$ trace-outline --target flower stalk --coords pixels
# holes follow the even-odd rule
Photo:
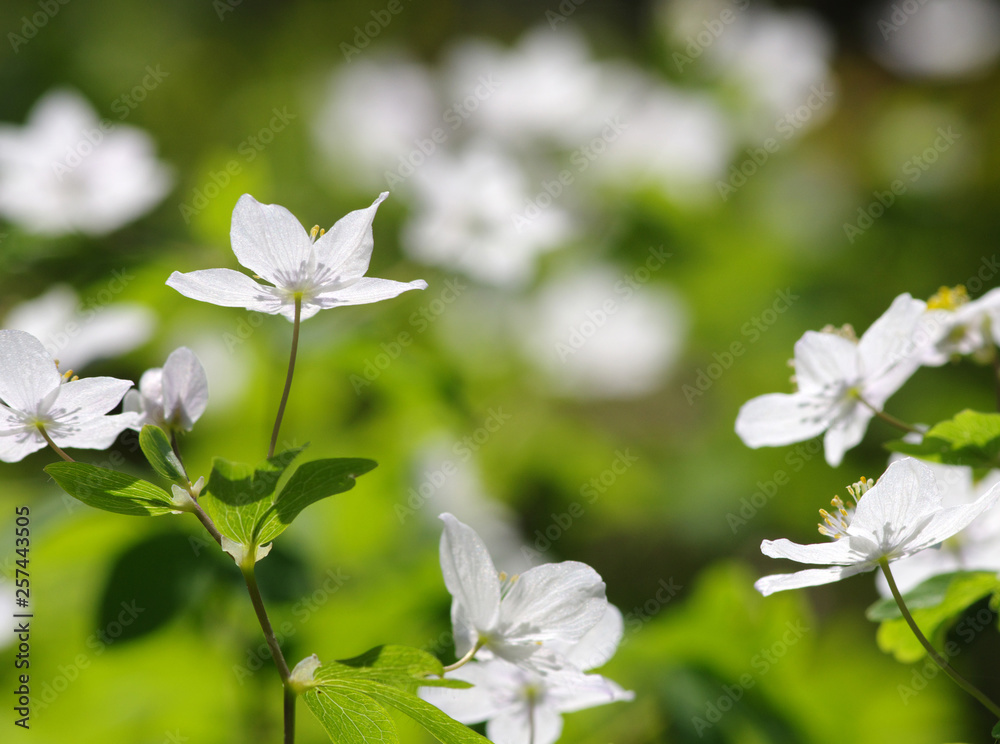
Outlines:
[[[294,372],[301,320],[302,296],[300,292],[295,298],[292,342],[286,379],[281,399],[279,405],[268,451],[268,458],[273,457],[276,447],[280,428],[290,391]]]
[[[958,673],[937,651],[921,631],[909,611],[900,593],[892,575],[887,558],[882,558],[879,562],[880,567],[886,579],[892,595],[909,627],[934,662],[963,689],[987,708],[995,716],[1000,717],[1000,707],[984,693]]]

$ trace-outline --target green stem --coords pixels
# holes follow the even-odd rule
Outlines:
[[[862,397],[858,396],[858,400],[875,414],[875,416],[894,427],[908,433],[924,433],[918,429],[883,411],[877,409]]]
[[[211,519],[193,496],[195,495],[191,494],[195,507],[195,511],[193,512],[215,541],[221,546],[222,542],[222,536]]]
[[[940,655],[920,630],[908,609],[898,589],[888,565],[888,559],[882,558],[879,564],[888,583],[891,592],[905,620],[913,633],[935,663],[953,679],[956,683],[988,709],[992,713],[1000,719],[1000,707],[984,693],[963,677]]]
[[[485,642],[481,639],[460,659],[451,665],[442,667],[445,673],[453,671],[463,666],[474,658],[475,655]]]
[[[284,688],[284,703],[283,707],[284,719],[284,744],[293,744],[294,740],[295,693],[290,683],[290,672],[281,650],[266,612],[256,579],[252,564],[247,568],[241,568],[258,620],[275,663]]]
[[[290,391],[294,370],[300,329],[302,299],[301,295],[296,295],[295,300],[292,343],[287,374],[284,389],[278,409],[268,452],[268,458],[273,457],[276,447],[280,428]]]
[[[48,444],[61,458],[67,462],[75,462],[75,460],[54,443],[50,436],[43,426],[39,424],[37,428],[42,437],[45,439]]]

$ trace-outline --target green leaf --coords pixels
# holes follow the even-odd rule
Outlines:
[[[370,743],[395,744],[399,741],[396,732],[394,723],[385,710],[369,696],[361,692],[340,688],[333,689],[313,688],[302,695],[306,704],[327,732],[334,743],[341,744],[366,744]]]
[[[439,678],[443,673],[441,662],[431,655],[418,649],[398,646],[380,646],[352,659],[324,663],[314,671],[313,680],[316,686],[303,694],[307,704],[335,742],[395,742],[395,729],[383,706],[396,709],[419,723],[438,740],[447,744],[483,744],[486,739],[415,695],[418,686],[470,687],[467,683]],[[375,709],[380,710],[388,722],[380,731],[372,732],[372,725],[378,721]]]
[[[992,736],[996,739],[1000,739],[1000,721],[995,725],[992,730]]]
[[[283,452],[262,462],[255,467],[218,458],[213,461],[213,468],[204,490],[199,498],[199,502],[215,523],[221,534],[242,545],[255,547],[260,544],[255,539],[255,527],[264,515],[272,506],[275,487],[288,466],[303,448],[298,448]]]
[[[153,425],[147,425],[142,428],[139,437],[139,443],[143,452],[153,469],[161,476],[179,485],[185,486],[189,481],[182,464],[175,453],[167,436],[163,430]]]
[[[1000,467],[1000,414],[994,413],[986,414],[965,409],[952,419],[938,423],[927,432],[919,445],[898,440],[885,445],[891,450],[926,460],[945,464],[970,466],[978,471]]]
[[[957,572],[949,575],[950,580],[945,588],[936,583],[925,589],[927,582],[908,594],[915,594],[925,602],[934,602],[935,595],[940,598],[934,603],[910,611],[914,619],[928,639],[940,646],[948,629],[969,606],[986,597],[1000,595],[1000,578],[993,572]],[[908,664],[919,660],[927,654],[902,617],[897,615],[894,619],[883,619],[877,633],[877,641],[881,650],[894,655],[897,660]],[[888,614],[878,603],[869,609],[869,613]]]
[[[155,485],[131,475],[79,462],[55,462],[43,468],[67,493],[90,506],[119,514],[139,516],[156,516],[169,513],[176,510],[170,495]]]
[[[958,576],[967,575],[967,572],[951,572],[929,578],[903,595],[904,602],[911,611],[940,605],[944,600],[952,581]],[[899,607],[891,596],[874,602],[866,611],[866,616],[870,621],[879,622],[903,617]]]
[[[305,507],[324,498],[347,491],[354,487],[357,477],[374,469],[378,464],[372,460],[357,458],[338,458],[312,461],[303,464],[294,472],[274,501],[273,507],[263,514],[256,527],[256,540],[260,543],[265,543],[275,538],[284,531]]]

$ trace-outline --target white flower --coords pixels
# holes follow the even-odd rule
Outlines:
[[[394,297],[407,290],[427,288],[425,281],[417,280],[408,283],[365,277],[373,248],[372,222],[378,206],[389,194],[383,191],[370,207],[348,213],[323,234],[315,227],[310,235],[287,209],[278,205],[263,205],[246,193],[240,198],[233,212],[231,231],[232,248],[239,262],[271,285],[260,284],[241,272],[229,269],[211,269],[184,273],[174,272],[165,283],[187,297],[227,307],[244,307],[249,310],[282,315],[293,321],[296,298],[301,299],[301,319],[306,319],[327,308],[370,303]]]
[[[845,332],[807,332],[795,345],[795,378],[799,392],[767,394],[750,400],[741,407],[736,422],[736,432],[748,447],[778,446],[806,440],[826,431],[824,443],[827,462],[833,466],[839,465],[845,452],[861,441],[875,410],[881,411],[886,400],[901,387],[920,365],[912,336],[926,304],[903,293],[896,298],[889,309],[856,341],[848,326]]]
[[[5,328],[25,331],[39,339],[51,355],[66,369],[79,370],[95,359],[111,358],[128,352],[149,340],[155,324],[154,314],[143,305],[125,302],[112,304],[105,303],[104,288],[83,302],[71,287],[57,284],[37,298],[19,304],[10,310],[3,322]]]
[[[526,307],[522,317],[518,317],[515,337],[520,339],[532,361],[544,371],[554,387],[563,393],[583,398],[628,398],[649,394],[660,387],[680,353],[687,329],[687,313],[683,301],[669,288],[663,285],[639,287],[627,274],[606,266],[594,266],[555,279],[543,287],[537,299]],[[662,265],[667,256],[661,249],[647,260],[647,265]]]
[[[927,303],[927,310],[920,322],[923,337],[931,342],[921,347],[920,363],[929,366],[940,366],[957,356],[991,352],[1000,337],[1000,288],[994,289],[974,301],[970,301],[963,285],[953,288],[943,287]]]
[[[965,528],[937,546],[896,562],[893,567],[893,575],[900,592],[904,594],[931,577],[956,571],[990,571],[1000,573],[1000,508],[991,508]],[[1000,482],[1000,470],[995,470],[976,482],[970,467],[926,463],[934,475],[944,506],[951,507],[975,502]],[[876,584],[882,596],[891,596],[883,575],[876,574]]]
[[[456,652],[461,658],[478,646],[480,658],[498,657],[522,666],[547,669],[561,665],[560,654],[568,644],[576,643],[600,621],[606,610],[605,586],[599,575],[586,564],[570,561],[533,567],[522,574],[510,577],[498,573],[486,548],[476,532],[447,512],[440,516],[445,523],[440,545],[440,558],[445,584],[453,598],[451,613]]]
[[[557,248],[571,237],[573,230],[568,214],[543,190],[544,197],[535,204],[536,194],[520,165],[491,144],[479,140],[457,157],[441,152],[424,164],[411,180],[416,198],[414,213],[402,235],[403,245],[409,255],[416,260],[460,271],[485,284],[509,287],[523,285],[533,277],[538,256]],[[541,190],[540,181],[534,188]]]
[[[605,615],[595,628],[573,646],[568,656],[574,661],[574,665],[544,674],[516,666],[500,659],[470,663],[449,674],[450,678],[462,680],[474,685],[472,689],[421,688],[420,696],[460,722],[469,724],[487,721],[487,736],[497,744],[554,744],[562,732],[562,714],[617,701],[633,699],[634,695],[601,675],[582,673],[606,662],[614,653],[622,636],[622,617],[618,609],[608,604]]]
[[[802,570],[796,573],[767,576],[757,581],[754,586],[765,596],[777,591],[825,584],[877,568],[882,560],[894,561],[918,553],[947,539],[963,529],[1000,499],[1000,483],[972,503],[949,507],[944,506],[932,471],[924,464],[910,457],[891,464],[876,485],[864,480],[849,490],[858,499],[856,508],[850,509],[837,498],[833,502],[838,512],[832,515],[821,510],[825,523],[820,528],[821,533],[833,538],[834,542],[802,545],[784,539],[762,542],[761,549],[765,555],[811,564],[828,564],[827,568]]]
[[[123,406],[125,411],[134,411],[142,416],[139,426],[151,424],[167,430],[190,431],[195,423],[205,411],[208,399],[207,377],[204,369],[196,355],[187,347],[180,347],[170,354],[162,368],[151,368],[142,374],[138,390],[130,390],[125,396]]]
[[[3,329],[0,333],[0,461],[16,462],[47,445],[41,429],[60,447],[104,449],[110,446],[124,429],[134,427],[139,419],[135,413],[105,415],[121,401],[132,382],[108,377],[66,380],[58,371],[54,360],[38,339],[22,331]]]
[[[0,215],[29,232],[45,235],[58,235],[76,231],[96,236],[111,232],[141,216],[162,200],[171,187],[173,178],[169,170],[155,158],[153,141],[145,132],[133,127],[99,120],[88,102],[77,93],[67,90],[56,90],[47,94],[35,104],[24,127],[0,126]]]

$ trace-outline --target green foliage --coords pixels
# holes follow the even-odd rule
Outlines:
[[[171,513],[177,509],[168,493],[151,483],[124,473],[79,462],[55,462],[43,468],[71,496],[93,507],[115,513],[136,516],[156,516]]]
[[[961,465],[970,466],[979,473],[1000,466],[1000,414],[986,414],[966,409],[951,419],[938,423],[927,432],[919,444],[906,442],[901,440],[888,443],[887,448],[893,451],[930,461],[950,465]]]
[[[323,459],[303,464],[290,476],[279,491],[277,487],[291,463],[304,448],[297,448],[280,453],[262,462],[255,467],[216,458],[207,484],[200,498],[200,503],[213,520],[221,534],[244,546],[257,546],[270,542],[284,531],[305,507],[329,496],[353,489],[356,477],[372,470],[377,465],[374,461],[356,458]]]
[[[314,686],[303,694],[306,704],[333,740],[339,744],[393,743],[398,741],[394,724],[385,707],[396,709],[416,721],[437,739],[448,744],[475,744],[487,740],[415,695],[418,686],[469,687],[467,683],[442,679],[444,671],[439,659],[421,650],[399,646],[379,646],[355,658],[322,664],[313,675]]]
[[[174,483],[183,486],[187,484],[189,480],[181,462],[174,452],[169,439],[164,431],[158,427],[151,425],[147,425],[142,428],[139,437],[140,447],[152,467],[158,474]]]
[[[957,572],[930,578],[903,596],[915,621],[927,637],[938,645],[942,642],[947,631],[968,607],[987,596],[1000,596],[1000,580],[993,572]],[[877,642],[882,651],[893,654],[897,660],[908,663],[917,661],[926,655],[926,651],[914,635],[892,599],[885,599],[873,604],[866,612],[869,619],[881,623],[877,633]]]

